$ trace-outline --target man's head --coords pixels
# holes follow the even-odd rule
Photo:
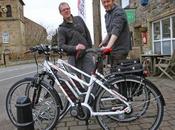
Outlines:
[[[111,10],[115,0],[101,0],[102,4],[104,7],[106,11],[107,11]]]
[[[68,3],[64,2],[63,2],[61,3],[60,3],[58,8],[60,13],[63,17],[65,19],[69,18],[71,15],[70,7]]]

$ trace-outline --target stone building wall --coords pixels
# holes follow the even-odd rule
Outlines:
[[[135,23],[134,23],[130,26],[132,31],[134,32],[134,41],[136,46],[140,46],[142,51],[145,49],[143,48],[151,48],[152,44],[152,22],[153,22],[160,19],[165,18],[171,15],[175,14],[175,1],[173,0],[149,0],[148,5],[144,6],[141,5],[140,0],[130,0],[130,3],[129,8],[135,8],[136,10],[136,19]],[[142,41],[141,32],[142,32],[145,31],[147,32],[147,44],[143,44]]]
[[[22,40],[21,34],[22,36],[22,31],[25,31],[19,28],[22,28],[19,26],[22,24],[18,21],[12,21],[14,22],[7,21],[9,22],[5,21],[1,21],[0,24],[1,31],[0,36],[1,34],[0,41],[1,47],[3,47],[1,46],[6,47],[13,51],[18,51],[19,48],[15,48],[20,45],[20,44],[25,42],[23,38]],[[9,43],[2,43],[3,39],[2,41],[2,34],[4,31],[9,32]],[[3,49],[5,48],[1,48]]]
[[[24,57],[20,54],[22,53],[29,47],[36,44],[41,42],[46,41],[47,37],[47,33],[45,28],[44,27],[25,17],[24,16],[23,12],[24,12],[23,6],[25,5],[23,1],[21,0],[2,0],[4,1],[0,1],[0,56],[1,58],[0,59],[2,60],[2,54],[4,53],[8,53],[8,55],[12,55],[9,57],[14,58],[19,58]],[[3,43],[3,34],[7,32],[9,36],[9,40],[8,43]],[[9,11],[5,10],[2,10],[2,8],[6,7],[6,9],[7,9],[7,6],[11,6],[11,16],[8,16],[7,13]],[[41,35],[42,32],[42,36],[38,37],[39,33]]]
[[[38,24],[33,21],[32,21],[29,19],[25,17],[24,19],[25,27],[25,43],[26,47],[30,47],[34,45],[42,43],[42,44],[45,43],[46,43],[47,38],[46,40],[47,33],[46,29],[42,26]]]

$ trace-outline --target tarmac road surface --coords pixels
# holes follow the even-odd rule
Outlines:
[[[5,68],[0,68],[0,130],[14,130],[15,128],[10,121],[7,115],[5,107],[5,99],[8,91],[11,86],[17,81],[25,77],[29,76],[33,76],[33,75],[36,71],[36,65],[34,64],[26,64],[22,65],[13,66]]]

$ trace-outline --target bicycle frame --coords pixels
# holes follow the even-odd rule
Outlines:
[[[131,110],[129,103],[128,103],[126,98],[117,92],[112,90],[105,86],[103,82],[101,80],[97,79],[95,74],[89,75],[75,67],[60,59],[57,61],[57,65],[54,64],[49,61],[45,60],[43,64],[46,70],[51,73],[54,77],[55,78],[55,82],[59,87],[66,97],[69,102],[70,102],[71,106],[75,106],[76,105],[75,103],[68,94],[63,87],[60,82],[61,80],[64,81],[73,95],[70,95],[78,99],[80,99],[80,95],[84,93],[82,93],[76,89],[73,88],[74,87],[76,88],[76,86],[72,81],[73,78],[76,82],[77,81],[84,86],[88,86],[88,88],[86,92],[83,92],[86,94],[84,102],[81,103],[81,105],[86,106],[91,112],[91,116],[106,115],[112,115],[121,114],[126,112],[130,112]],[[111,111],[107,112],[94,112],[91,107],[88,103],[88,101],[90,97],[94,83],[98,84],[101,87],[114,96],[114,98],[119,100],[125,104],[126,106],[126,108],[122,110]],[[77,72],[89,78],[90,79],[89,82],[83,80],[78,77],[75,73],[71,73],[66,70],[66,67],[68,67]],[[59,77],[55,74],[53,70],[55,70],[59,73],[60,72],[63,76],[64,74],[64,78],[62,78],[60,74]],[[99,73],[95,73],[101,77],[104,76]],[[72,84],[69,83],[71,82]]]

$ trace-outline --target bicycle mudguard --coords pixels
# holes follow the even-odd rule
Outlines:
[[[144,79],[145,81],[146,82],[150,84],[152,85],[150,86],[154,86],[153,89],[160,95],[160,99],[161,99],[163,105],[166,106],[166,104],[163,96],[160,91],[156,86],[156,85],[149,80],[148,79]]]

